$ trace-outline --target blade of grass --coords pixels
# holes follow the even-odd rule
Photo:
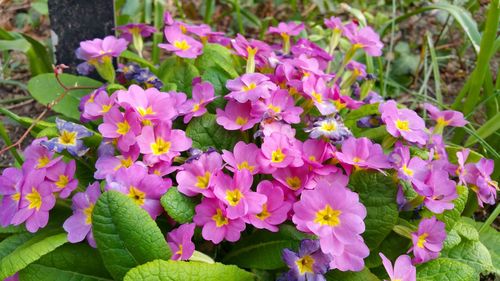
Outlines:
[[[234,4],[236,16],[237,17],[238,29],[240,34],[244,35],[244,32],[243,23],[241,11],[240,2],[239,0],[234,0]]]
[[[152,59],[154,65],[158,65],[159,63],[159,59],[160,49],[158,46],[163,40],[163,35],[162,30],[163,26],[163,22],[164,6],[160,0],[155,0],[154,3],[154,26],[156,29],[158,31],[153,34]]]
[[[434,45],[431,34],[428,31],[426,35],[427,39],[427,42],[429,47],[429,51],[431,58],[431,65],[433,70],[433,74],[435,83],[435,94],[436,98],[441,105],[443,103],[443,99],[441,91],[441,83],[440,76],[439,67],[436,56]]]
[[[497,131],[500,130],[500,113],[497,113],[494,117],[490,119],[485,123],[476,131],[477,135],[478,136],[484,139],[485,139]],[[467,140],[465,144],[466,147],[469,147],[474,144],[478,141],[478,137],[477,139],[476,136],[472,135]]]
[[[0,122],[0,136],[4,141],[6,146],[8,146],[12,145],[12,142],[3,123],[4,122]],[[20,156],[15,147],[13,147],[8,151],[10,151],[15,160],[19,166],[22,165],[23,161],[22,157]]]
[[[210,25],[214,9],[215,4],[214,0],[208,0],[204,2],[205,8],[204,17],[204,21],[205,23]]]

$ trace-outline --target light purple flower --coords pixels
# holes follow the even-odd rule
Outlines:
[[[23,153],[25,157],[25,162],[22,167],[28,167],[36,169],[49,169],[61,160],[62,156],[57,157],[53,158],[55,153],[49,150],[45,147],[41,145],[41,142],[48,141],[46,137],[36,139],[25,149]]]
[[[179,172],[177,173],[176,178],[178,185],[178,191],[188,196],[194,196],[198,194],[202,194],[206,197],[214,197],[213,193],[213,189],[216,173],[222,169],[222,159],[220,154],[216,152],[208,152],[202,154],[199,159],[188,162],[182,165]]]
[[[0,205],[0,225],[3,227],[10,225],[13,217],[18,209],[19,202],[21,197],[21,188],[23,184],[24,175],[23,170],[30,170],[25,167],[22,170],[14,167],[10,167],[5,169],[0,177],[0,194],[2,198]]]
[[[446,127],[444,126],[462,127],[469,123],[464,117],[462,112],[451,110],[440,111],[437,107],[425,102],[424,107],[429,113],[431,118],[437,122],[437,126]]]
[[[247,170],[253,175],[258,174],[260,167],[257,161],[258,154],[260,153],[260,149],[253,143],[246,144],[245,142],[239,141],[234,147],[233,152],[223,150],[222,159],[229,165],[225,168],[233,172],[237,171]]]
[[[419,224],[418,230],[410,235],[412,236],[413,247],[412,249],[415,256],[413,259],[413,263],[416,264],[423,263],[433,259],[436,259],[443,247],[443,243],[446,238],[445,224],[434,217],[429,218],[424,218]]]
[[[116,95],[114,94],[110,96],[108,94],[104,89],[97,89],[94,93],[93,92],[83,105],[82,117],[88,120],[95,120],[105,115],[112,108],[115,103]]]
[[[80,47],[76,50],[76,54],[78,58],[86,61],[91,64],[101,63],[105,60],[109,60],[113,57],[118,57],[122,52],[126,50],[128,43],[125,39],[119,38],[114,37],[116,36],[107,36],[103,39],[96,39],[84,41],[80,42]]]
[[[261,148],[261,152],[258,159],[261,167],[261,170],[267,173],[273,173],[277,168],[294,167],[298,167],[304,164],[301,155],[300,147],[297,147],[295,140],[290,138],[287,136],[280,133],[273,133],[269,136],[264,137],[263,143]]]
[[[210,82],[204,82],[195,84],[192,91],[192,99],[188,100],[183,104],[179,110],[181,114],[185,114],[184,119],[183,118],[184,123],[188,123],[193,117],[197,117],[201,116],[207,112],[206,105],[211,102],[215,99],[214,92],[214,88]]]
[[[291,95],[285,90],[277,90],[267,99],[262,99],[255,102],[252,107],[252,115],[263,118],[273,118],[279,120],[283,120],[288,123],[295,124],[300,122],[300,115],[304,110],[300,107],[295,106],[295,101]]]
[[[236,38],[230,41],[237,55],[247,58],[245,59],[254,58],[258,66],[265,66],[268,57],[272,50],[270,46],[266,43],[259,40],[253,39],[248,40],[240,34],[237,34]]]
[[[121,32],[120,37],[123,38],[129,42],[133,42],[132,41],[133,36],[140,36],[145,38],[150,36],[157,31],[155,27],[146,24],[140,23],[132,23],[124,25],[118,26],[114,29],[119,31]]]
[[[260,98],[269,98],[272,92],[278,88],[273,82],[271,82],[269,77],[263,74],[257,73],[247,73],[233,80],[229,80],[226,82],[226,86],[231,92],[225,97],[234,99],[240,103],[244,103],[248,101],[255,101]]]
[[[390,100],[380,104],[379,109],[381,113],[381,118],[387,126],[386,128],[389,133],[396,138],[401,136],[408,141],[423,145],[425,144],[428,138],[424,120],[413,111],[408,109],[398,109],[397,104],[394,100]]]
[[[104,138],[109,138],[115,140],[118,148],[123,152],[128,152],[136,143],[136,138],[140,133],[141,127],[138,119],[136,113],[132,111],[132,109],[127,110],[123,113],[116,107],[112,107],[108,113],[104,115],[103,123],[99,125],[98,129]]]
[[[344,28],[343,25],[343,24],[340,18],[332,16],[332,17],[325,19],[324,22],[327,27],[337,32],[342,33]]]
[[[50,182],[52,188],[52,192],[56,193],[60,191],[59,198],[65,198],[69,197],[72,191],[78,187],[78,179],[74,178],[76,170],[76,164],[75,160],[71,160],[70,162],[66,163],[63,161],[61,161],[52,167],[54,168],[47,170],[46,178],[51,181]]]
[[[381,253],[379,253],[380,258],[381,257],[383,265],[387,272],[391,281],[397,281],[395,280],[404,281],[416,281],[416,267],[412,264],[411,259],[408,255],[402,255],[397,258],[393,267],[390,261]]]
[[[289,249],[283,249],[282,258],[290,269],[288,272],[278,279],[280,281],[326,281],[324,274],[328,271],[329,267],[330,258],[320,250],[320,244],[318,240],[313,240],[305,239],[301,241],[298,253],[296,253]]]
[[[425,183],[429,188],[429,194],[419,194],[425,196],[424,205],[431,211],[438,214],[444,212],[445,210],[449,210],[453,209],[454,205],[452,201],[458,197],[455,181],[450,179],[447,171],[443,167],[443,163],[435,161],[431,163],[431,169]],[[420,192],[419,189],[416,189],[417,193]]]
[[[496,202],[498,187],[498,183],[490,178],[494,170],[494,160],[482,158],[479,162],[475,163],[469,163],[465,165],[465,170],[469,172],[465,177],[466,181],[472,185],[471,188],[476,193],[479,205],[483,208],[483,203],[494,205]]]
[[[382,51],[383,45],[378,34],[369,26],[366,26],[358,30],[355,28],[345,28],[344,31],[345,36],[349,39],[354,48],[362,48],[368,55],[373,56],[378,56],[382,55]]]
[[[401,179],[410,181],[419,194],[424,195],[430,195],[431,193],[430,187],[424,183],[427,178],[429,171],[427,166],[427,162],[423,160],[417,156],[410,158],[410,151],[408,146],[403,145],[399,142],[397,142],[393,151],[390,156],[390,160],[394,167],[397,169],[399,178]]]
[[[193,236],[195,227],[195,223],[191,223],[187,224],[180,225],[177,229],[170,231],[167,235],[167,241],[169,246],[173,253],[171,260],[188,260],[193,254],[195,249],[195,245],[191,240]]]
[[[223,110],[219,108],[216,109],[216,122],[227,130],[241,130],[243,131],[252,128],[255,124],[259,123],[260,119],[251,116],[251,111],[252,107],[250,102],[244,103],[240,103],[236,101],[230,100],[226,105],[226,106]]]
[[[290,22],[284,23],[286,22],[280,22],[277,27],[269,27],[268,32],[268,34],[278,34],[283,37],[287,37],[299,35],[299,34],[303,29],[304,31],[304,23],[300,23],[300,24],[294,22]]]
[[[367,138],[363,137],[357,139],[353,137],[350,137],[342,143],[341,152],[337,151],[335,155],[341,163],[351,165],[355,167],[364,168],[379,169],[377,170],[390,168],[390,163],[388,162],[388,158],[383,152],[382,147],[378,144],[374,144]]]
[[[82,139],[88,137],[92,136],[94,133],[85,127],[85,126],[70,122],[64,120],[56,117],[56,125],[59,132],[59,136],[48,141],[44,140],[39,143],[45,147],[49,150],[54,151],[60,153],[64,150],[67,150],[71,155],[80,157],[87,153],[88,149],[84,144]]]
[[[170,26],[165,28],[164,34],[169,44],[158,44],[159,47],[172,52],[176,55],[183,58],[188,58],[193,59],[202,54],[203,45],[196,40],[182,33],[181,29],[174,26]]]

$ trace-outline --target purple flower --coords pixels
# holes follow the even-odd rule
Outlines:
[[[223,160],[227,163],[226,169],[227,169],[233,172],[237,170],[239,171],[243,170],[247,170],[253,175],[257,174],[261,168],[257,162],[258,153],[260,153],[260,149],[253,143],[247,144],[242,141],[240,141],[234,146],[232,154],[230,151],[224,150],[222,156]]]
[[[268,98],[271,96],[271,92],[277,89],[277,86],[272,82],[268,76],[258,73],[247,73],[233,80],[229,80],[226,82],[226,86],[231,92],[225,96],[228,98],[232,98],[240,103],[244,103],[248,101],[255,101],[260,98]]]
[[[380,40],[379,36],[370,26],[366,26],[358,30],[355,28],[345,28],[344,31],[345,36],[348,38],[355,49],[362,48],[368,55],[373,56],[380,56],[382,53],[383,44]]]
[[[413,252],[415,256],[412,263],[416,264],[423,263],[433,259],[436,259],[443,247],[443,243],[446,237],[445,224],[434,217],[423,219],[419,224],[418,231],[411,233],[413,245]]]
[[[469,123],[466,121],[462,113],[457,111],[451,110],[440,111],[438,108],[428,103],[424,103],[424,107],[429,113],[431,118],[437,122],[437,126],[446,127],[444,126],[462,127]]]
[[[172,52],[176,55],[183,58],[189,58],[193,59],[200,55],[201,55],[203,46],[200,42],[182,33],[182,32],[179,28],[174,26],[169,26],[171,27],[166,27],[164,33],[167,40],[169,44],[158,44],[159,47],[167,50]]]
[[[403,137],[405,140],[419,144],[424,145],[428,139],[424,120],[413,111],[408,109],[398,109],[395,100],[390,100],[380,104],[379,109],[381,113],[381,118],[387,126],[387,130],[393,137]]]
[[[195,249],[195,245],[191,240],[193,236],[195,227],[194,222],[189,224],[184,224],[180,226],[176,229],[171,231],[167,234],[167,241],[173,253],[171,260],[188,260],[193,254]]]
[[[263,143],[261,149],[261,153],[258,159],[262,170],[267,173],[273,173],[277,168],[294,167],[298,167],[303,165],[300,148],[295,145],[294,138],[290,138],[283,134],[279,133],[273,133],[269,136],[264,137]]]
[[[334,143],[342,143],[346,139],[352,136],[351,131],[343,124],[339,118],[331,117],[325,118],[320,118],[313,123],[313,127],[311,129],[307,129],[306,132],[309,132],[309,137],[316,139],[324,137],[331,140]]]
[[[88,186],[85,192],[79,192],[73,196],[72,203],[73,215],[71,216],[64,222],[63,227],[68,234],[68,241],[72,243],[78,243],[82,241],[86,238],[90,245],[95,248],[96,246],[92,231],[92,214],[94,206],[101,194],[99,182],[95,182]]]
[[[344,28],[343,24],[340,18],[332,16],[332,17],[325,19],[324,22],[327,27],[339,33],[342,33]]]
[[[57,157],[53,159],[54,153],[50,151],[45,147],[40,144],[44,141],[48,141],[46,137],[36,139],[25,149],[23,153],[25,156],[25,162],[22,167],[27,167],[37,169],[45,169],[43,168],[49,169],[61,160],[62,156]]]
[[[286,22],[280,22],[277,27],[269,27],[268,34],[278,34],[283,37],[288,36],[295,36],[299,34],[304,28],[304,23],[300,23],[300,24],[293,22],[284,23]]]
[[[397,258],[393,267],[390,261],[381,253],[379,253],[383,264],[389,276],[390,280],[409,281],[416,281],[416,269],[411,262],[411,258],[407,255],[402,255]]]
[[[429,186],[424,183],[428,175],[429,171],[428,172],[427,162],[416,156],[410,159],[410,151],[408,146],[403,146],[400,142],[396,142],[394,151],[390,154],[390,160],[395,168],[397,169],[399,178],[401,179],[410,181],[419,194],[424,195],[429,195],[431,192]]]
[[[126,50],[128,43],[125,39],[119,39],[114,36],[107,36],[103,39],[96,39],[84,41],[80,42],[80,47],[76,50],[76,54],[78,58],[85,60],[90,64],[102,63],[103,61],[112,59],[110,57],[118,57],[122,52]]]
[[[292,96],[285,90],[276,90],[269,99],[262,99],[255,102],[252,107],[252,115],[259,117],[270,117],[274,118],[278,120],[283,120],[288,123],[295,124],[300,122],[300,115],[304,110],[300,107],[295,106],[295,102]]]
[[[328,61],[332,60],[332,57],[323,49],[316,44],[304,38],[300,38],[291,48],[291,53],[297,57],[303,54],[318,61],[321,69],[326,69]]]
[[[66,163],[63,161],[58,162],[52,169],[48,170],[46,176],[50,182],[52,189],[53,193],[60,192],[59,197],[61,198],[65,198],[69,197],[72,191],[78,187],[78,180],[74,178],[76,169],[76,164],[75,160],[71,160],[70,162]]]
[[[227,130],[239,130],[243,131],[252,128],[255,124],[259,123],[260,119],[255,117],[251,116],[251,111],[252,107],[250,102],[244,103],[240,103],[236,101],[229,100],[226,106],[223,110],[219,108],[216,109],[216,122]]]
[[[351,71],[353,72],[353,76],[356,78],[365,78],[367,74],[366,71],[366,66],[363,64],[352,60],[347,64],[346,68]]]
[[[327,281],[323,275],[328,271],[330,258],[320,250],[320,244],[318,240],[312,240],[306,239],[301,241],[298,253],[293,252],[289,249],[283,249],[282,258],[290,269],[287,273],[278,280],[289,281]]]
[[[48,140],[41,141],[40,144],[45,147],[49,150],[54,151],[60,153],[66,149],[71,155],[80,157],[84,155],[89,149],[84,144],[82,139],[93,135],[93,133],[85,127],[81,125],[66,121],[60,118],[56,118],[56,125],[59,132],[59,136],[55,138]]]
[[[431,211],[435,213],[441,213],[445,210],[449,210],[453,209],[454,205],[452,201],[458,197],[455,181],[449,179],[448,173],[440,162],[434,161],[431,165],[431,169],[429,174],[425,182],[428,187],[425,191],[429,190],[429,194],[421,193],[419,194],[425,196],[424,205]],[[422,192],[418,189],[416,189],[417,193]]]
[[[181,166],[181,170],[177,173],[176,178],[178,185],[178,191],[188,196],[194,196],[201,193],[206,197],[214,197],[213,193],[213,189],[215,178],[215,174],[222,169],[222,159],[220,154],[216,152],[207,153],[202,154],[199,159],[187,162]]]
[[[95,120],[104,115],[112,108],[115,103],[115,99],[116,95],[114,94],[110,96],[108,94],[104,89],[98,89],[91,94],[89,99],[85,102],[83,106],[82,117],[88,120]]]
[[[145,38],[150,36],[157,31],[155,27],[146,24],[138,23],[131,23],[125,25],[117,26],[114,30],[119,30],[121,33],[120,37],[123,38],[129,42],[132,42],[133,36],[140,36]]]
[[[350,137],[342,143],[341,152],[337,151],[335,155],[341,163],[347,164],[352,166],[361,168],[382,169],[390,168],[390,163],[388,162],[388,158],[383,152],[382,147],[378,144],[374,144],[367,138],[363,137],[357,139],[353,137]]]
[[[266,43],[259,40],[253,39],[248,40],[240,34],[237,34],[236,38],[231,41],[233,47],[236,53],[241,56],[249,60],[255,60],[258,66],[263,66],[267,63],[267,58],[271,52],[271,47]]]
[[[192,92],[192,99],[188,100],[183,104],[179,110],[181,114],[185,114],[184,119],[183,118],[184,123],[188,123],[193,117],[197,117],[201,116],[207,112],[206,105],[211,102],[215,99],[214,92],[214,88],[212,84],[208,82],[202,82],[194,85]]]
[[[490,178],[494,170],[494,161],[490,159],[483,159],[476,163],[470,163],[465,165],[465,170],[469,172],[465,177],[466,181],[472,185],[471,188],[476,193],[479,205],[483,208],[483,203],[494,205],[496,201],[498,188],[498,183]]]
[[[14,167],[4,169],[0,178],[0,195],[2,195],[2,199],[0,205],[0,224],[3,228],[11,224],[11,220],[18,209],[18,205],[21,197],[21,188],[23,184],[23,179],[24,175],[23,170],[28,170],[25,168],[22,170]]]
[[[108,113],[104,115],[103,123],[99,125],[98,129],[103,137],[112,139],[116,141],[116,144],[120,151],[124,152],[128,152],[133,146],[136,142],[136,138],[139,134],[141,128],[139,122],[135,113],[131,109],[127,110],[123,113],[116,107],[112,107]]]

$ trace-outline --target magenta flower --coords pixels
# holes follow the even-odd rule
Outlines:
[[[169,246],[173,253],[171,260],[188,260],[193,254],[195,249],[195,245],[191,240],[194,234],[195,224],[191,223],[187,224],[180,225],[177,229],[170,231],[167,235],[167,241]]]
[[[225,167],[232,172],[244,170],[248,170],[252,175],[258,174],[260,167],[257,161],[258,154],[260,153],[260,149],[253,143],[247,144],[243,141],[239,141],[234,147],[233,152],[223,150],[222,159],[229,165]]]
[[[397,142],[393,152],[390,156],[390,160],[396,169],[397,169],[399,178],[401,179],[410,181],[419,194],[425,195],[429,195],[431,192],[429,186],[424,183],[428,175],[428,171],[427,162],[423,160],[417,156],[410,158],[410,151],[408,146],[404,146],[399,142]]]
[[[496,201],[498,188],[498,183],[490,178],[494,170],[494,161],[490,159],[483,158],[476,163],[470,163],[465,165],[465,170],[469,172],[465,177],[466,181],[472,185],[471,188],[476,193],[479,205],[483,208],[483,203],[494,205]]]
[[[436,107],[428,103],[424,103],[424,107],[429,113],[431,118],[437,122],[437,126],[446,127],[444,126],[462,127],[469,123],[464,117],[462,113],[458,111],[450,110],[441,111]]]
[[[316,44],[304,38],[300,38],[291,48],[291,53],[296,56],[305,55],[308,57],[313,58],[317,60],[319,64],[321,69],[326,69],[328,62],[333,58],[325,50]]]
[[[350,137],[342,143],[341,152],[337,151],[335,154],[338,159],[341,163],[350,165],[361,168],[378,169],[378,170],[390,168],[390,163],[388,162],[388,158],[383,152],[382,147],[378,144],[374,144],[367,138],[363,137],[357,139],[353,137]]]
[[[120,37],[123,38],[129,42],[132,42],[133,36],[140,36],[144,38],[151,36],[151,35],[157,31],[155,27],[146,24],[138,23],[132,23],[124,25],[118,26],[114,29],[119,31],[121,32]]]
[[[72,191],[78,187],[78,180],[74,178],[76,169],[76,164],[75,160],[71,160],[70,162],[66,163],[62,161],[58,162],[53,168],[47,171],[46,175],[47,179],[51,181],[50,184],[54,193],[60,192],[59,197],[61,198],[65,198],[69,197]]]
[[[259,119],[251,116],[251,111],[252,107],[250,102],[244,103],[240,103],[235,101],[229,100],[224,110],[217,108],[216,111],[216,122],[227,130],[247,130],[251,128],[260,121]]]
[[[425,184],[429,187],[430,191],[429,194],[419,194],[425,196],[424,205],[431,211],[435,213],[441,213],[445,210],[449,210],[453,209],[454,205],[452,201],[458,197],[456,186],[456,184],[453,180],[449,179],[448,172],[444,170],[442,165],[441,165],[435,161],[432,164],[430,172],[427,179],[426,178]],[[419,192],[419,189],[414,190]]]
[[[470,182],[474,182],[475,176],[469,177],[471,175],[467,168],[472,166],[470,165],[466,167],[466,162],[468,158],[470,151],[471,150],[465,148],[460,151],[456,152],[457,160],[458,164],[457,168],[455,172],[459,179],[459,184],[462,185],[466,185],[469,178]]]
[[[133,111],[127,110],[124,114],[116,107],[112,107],[108,113],[104,115],[103,123],[99,125],[98,129],[104,138],[117,139],[117,146],[120,150],[127,153],[136,142],[137,135],[139,135],[141,127],[136,115]]]
[[[271,92],[277,89],[277,86],[272,82],[271,82],[269,77],[263,74],[257,73],[247,73],[233,80],[229,80],[226,82],[226,86],[231,92],[225,96],[228,98],[232,98],[240,103],[244,103],[248,101],[255,101],[260,98],[268,98],[271,96]]]
[[[26,171],[24,180],[19,198],[18,210],[13,217],[11,223],[15,225],[19,225],[26,222],[26,229],[32,233],[37,232],[39,228],[43,228],[47,225],[49,217],[49,211],[54,207],[56,199],[52,193],[50,184],[44,181],[46,172],[43,168],[38,170]]]
[[[187,162],[181,166],[181,170],[177,173],[176,178],[178,185],[178,191],[188,196],[194,196],[200,193],[206,197],[214,198],[213,191],[215,178],[215,174],[222,169],[222,159],[220,154],[216,152],[208,152],[202,154],[199,159]]]
[[[94,174],[94,179],[105,179],[109,175],[114,175],[118,170],[130,168],[133,164],[139,162],[135,162],[139,154],[137,150],[137,154],[133,155],[129,155],[125,156],[126,155],[110,156],[103,156],[98,158],[95,164],[96,171]],[[133,146],[136,147],[138,146]]]
[[[182,33],[181,29],[179,27],[171,26],[170,27],[166,27],[164,33],[167,40],[169,44],[158,44],[159,47],[172,52],[176,55],[183,58],[188,58],[193,59],[202,54],[203,45],[196,40]]]
[[[334,154],[335,148],[331,144],[321,139],[308,139],[303,143],[302,148],[302,157],[305,163],[309,165],[314,172],[318,172],[324,167],[323,162],[333,157],[333,152]]]
[[[296,253],[289,249],[283,249],[282,258],[290,269],[290,270],[278,279],[278,281],[326,281],[324,274],[328,271],[329,267],[330,258],[321,251],[318,240],[313,240],[305,239],[301,241],[298,253]]]
[[[409,281],[416,281],[416,267],[412,264],[411,259],[408,255],[402,255],[397,258],[393,267],[390,261],[382,253],[378,253],[381,258],[383,264],[389,276],[390,280]]]
[[[214,92],[214,88],[211,83],[207,82],[202,82],[194,85],[192,92],[192,99],[188,100],[183,104],[179,110],[181,114],[185,114],[184,119],[183,118],[184,123],[188,123],[193,117],[197,117],[201,116],[207,112],[206,105],[211,102],[215,99]]]
[[[214,195],[227,206],[226,211],[226,216],[230,219],[234,219],[242,217],[250,213],[259,213],[262,209],[263,204],[265,204],[267,200],[266,196],[252,191],[251,189],[253,178],[250,172],[246,170],[242,170],[235,173],[233,178],[221,172],[216,175],[214,186]]]
[[[333,17],[328,18],[324,20],[325,25],[329,28],[340,33],[342,33],[344,29],[343,23],[342,22],[340,18],[332,16]]]
[[[425,218],[419,223],[418,230],[411,234],[412,238],[413,246],[412,250],[414,255],[413,262],[415,264],[423,263],[437,258],[439,254],[443,247],[443,243],[446,238],[445,224],[437,219],[434,216],[430,218]]]
[[[47,140],[46,136],[42,138],[36,139],[24,150],[23,155],[25,155],[25,163],[22,165],[28,168],[41,169],[45,168],[48,169],[52,167],[62,159],[62,156],[54,158],[54,152],[49,151],[47,148],[41,145],[41,141],[42,142]]]
[[[329,115],[335,113],[337,110],[330,95],[330,91],[328,91],[326,83],[322,78],[317,78],[309,77],[303,84],[303,90],[305,94],[313,100],[314,104],[319,111],[323,115]]]
[[[103,39],[98,38],[91,40],[84,41],[80,42],[80,47],[76,50],[76,54],[79,59],[86,60],[89,64],[94,64],[98,62],[102,62],[107,59],[111,59],[111,57],[118,57],[121,53],[127,49],[128,42],[125,39],[117,38],[114,36],[107,36]]]
[[[358,30],[350,28],[345,28],[344,31],[345,36],[348,38],[355,49],[362,48],[368,55],[373,56],[380,56],[382,53],[383,44],[380,40],[379,36],[370,26],[366,26]]]
[[[338,87],[339,86],[333,85],[335,86],[331,88],[333,102],[337,110],[339,111],[345,108],[352,109],[357,109],[362,105],[365,104],[361,101],[356,100],[347,95],[342,95]]]
[[[285,201],[283,189],[269,181],[265,180],[259,183],[257,187],[257,193],[267,196],[267,201],[258,212],[248,214],[244,219],[255,227],[261,229],[266,229],[273,232],[277,232],[278,228],[277,226],[285,221],[292,206],[290,202]]]
[[[381,118],[387,126],[386,128],[389,133],[396,138],[401,136],[407,141],[419,144],[424,145],[428,139],[424,120],[413,111],[408,109],[398,109],[395,100],[391,100],[380,104],[379,109],[381,113]]]
[[[214,198],[204,198],[200,204],[195,209],[195,214],[193,218],[194,223],[199,226],[202,226],[202,235],[205,240],[209,240],[216,244],[220,243],[224,239],[231,242],[234,242],[240,239],[241,232],[245,229],[246,225],[242,218],[230,219],[227,217],[226,208],[221,201]]]
[[[105,115],[113,106],[115,104],[116,96],[115,94],[109,96],[107,92],[103,89],[99,89],[90,95],[90,97],[84,104],[82,113],[82,117],[88,120],[95,120]]]
[[[366,71],[366,67],[364,64],[351,60],[346,66],[347,69],[353,72],[352,76],[353,75],[356,78],[365,78],[367,74]]]
[[[133,202],[148,212],[153,219],[156,219],[163,211],[160,201],[161,196],[166,193],[170,185],[159,176],[152,174],[147,174],[147,168],[138,165],[134,165],[127,169],[122,169],[116,172],[116,173],[113,177],[108,176],[106,180],[107,184],[105,189],[110,190],[116,190],[126,195],[133,200]]]
[[[178,112],[176,108],[176,101],[171,96],[161,92],[154,88],[150,88],[145,90],[136,85],[131,85],[127,91],[123,90],[118,91],[117,97],[117,101],[123,108],[131,108],[138,114],[139,118],[143,123],[145,125],[150,125],[152,121],[157,120],[166,121],[170,121],[178,116]]]
[[[285,90],[276,90],[270,98],[256,101],[252,107],[252,115],[266,118],[271,117],[278,120],[283,120],[288,123],[295,124],[300,122],[300,115],[304,110],[300,107],[295,106],[295,101],[291,95]]]
[[[0,178],[0,194],[2,198],[0,205],[0,225],[3,227],[10,225],[13,217],[17,211],[20,198],[21,198],[21,188],[23,184],[23,180],[24,176],[23,170],[13,167],[4,169]],[[24,170],[28,170],[25,167]]]
[[[299,34],[303,29],[304,31],[304,24],[302,23],[298,24],[294,22],[290,22],[286,23],[284,22],[280,22],[277,27],[269,27],[268,32],[268,34],[278,34],[283,37],[288,36],[294,36],[299,35]]]
[[[291,139],[285,135],[278,133],[273,133],[269,136],[264,138],[261,150],[258,160],[261,166],[262,170],[268,173],[274,172],[277,168],[294,167],[298,167],[303,165],[300,148],[296,147]]]
[[[262,66],[266,64],[268,55],[272,50],[270,46],[266,43],[259,40],[253,39],[248,40],[240,34],[237,34],[236,38],[231,41],[233,47],[235,51],[238,55],[243,57],[247,59],[250,58],[255,58],[257,65]]]
[[[86,239],[91,246],[95,248],[96,246],[92,231],[92,215],[93,209],[97,201],[101,194],[99,182],[95,182],[88,186],[85,192],[79,192],[73,196],[72,202],[73,215],[71,216],[64,222],[63,227],[68,234],[68,241],[71,243],[78,243]]]
[[[140,148],[140,153],[145,154],[144,159],[145,163],[152,164],[162,161],[170,162],[182,152],[191,148],[192,143],[191,139],[187,137],[184,131],[176,129],[171,129],[171,123],[161,123],[154,128],[150,126],[145,126],[142,130],[141,135],[137,137],[137,142]]]
[[[344,271],[348,270],[359,271],[364,268],[364,263],[363,259],[369,255],[369,250],[362,239],[361,235],[365,230],[364,218],[366,217],[366,209],[359,201],[359,196],[344,186],[337,183],[324,180],[319,182],[314,190],[304,190],[299,201],[293,205],[294,214],[292,218],[298,229],[302,231],[312,233],[318,236],[321,244],[321,250],[325,253],[332,255],[333,259],[329,266]]]
[[[302,166],[298,167],[292,167],[282,168],[278,169],[272,173],[273,178],[275,179],[286,187],[294,191],[300,191],[305,188],[310,188],[310,181],[314,176],[310,170],[307,166]]]

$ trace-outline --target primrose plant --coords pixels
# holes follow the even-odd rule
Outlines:
[[[195,25],[175,20],[167,12],[164,24],[165,42],[153,47],[165,50],[160,66],[149,62],[144,54],[144,39],[158,30],[145,24],[130,24],[116,28],[121,37],[110,36],[81,42],[76,54],[82,61],[77,70],[84,75],[97,72],[106,83],[62,73],[60,66],[53,74],[32,78],[52,83],[61,94],[51,108],[60,114],[54,122],[37,122],[30,128],[37,137],[23,152],[23,157],[15,166],[4,169],[0,180],[2,234],[14,233],[1,242],[0,279],[51,280],[62,274],[68,279],[85,276],[91,280],[199,280],[203,278],[235,280],[477,280],[480,273],[500,272],[476,228],[484,226],[467,218],[477,206],[495,205],[498,185],[491,177],[494,162],[471,150],[447,144],[445,132],[468,123],[460,112],[444,110],[427,102],[416,111],[376,94],[376,77],[365,63],[382,54],[383,43],[373,28],[333,17],[325,20],[329,42],[310,42],[305,23],[285,22],[268,29],[267,42],[238,35],[232,38],[205,25]]]

